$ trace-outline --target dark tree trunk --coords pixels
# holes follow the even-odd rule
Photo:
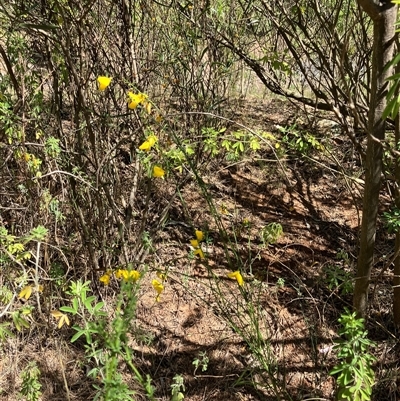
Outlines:
[[[390,69],[384,70],[385,65],[392,59],[394,45],[395,27],[397,12],[397,6],[388,1],[377,4],[372,0],[358,0],[358,2],[369,15],[373,21],[374,26],[373,49],[372,78],[370,106],[368,118],[368,130],[367,151],[365,169],[365,185],[363,203],[363,209],[358,260],[353,302],[354,307],[361,316],[365,316],[367,311],[370,276],[373,265],[373,259],[378,209],[382,170],[382,159],[383,151],[381,143],[385,138],[385,121],[381,118],[386,105],[387,83],[386,79],[391,75]]]
[[[400,327],[400,231],[397,231],[396,235],[395,250],[394,268],[393,291],[393,311],[394,321],[396,326]],[[395,174],[397,185],[395,195],[395,203],[397,208],[400,209],[400,190],[399,186],[400,180],[400,159],[396,157]],[[400,114],[397,114],[395,121],[395,144],[398,144],[400,141]],[[400,63],[396,67],[396,73],[400,73]],[[394,96],[399,96],[399,91],[396,95]]]

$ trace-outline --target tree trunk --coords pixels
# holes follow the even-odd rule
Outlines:
[[[397,327],[400,327],[400,229],[396,234],[395,251],[394,268],[393,291],[393,312],[394,322]],[[397,209],[400,209],[400,191],[399,187],[400,179],[400,162],[399,158],[396,158],[395,171],[396,182],[397,184],[395,191],[395,204]],[[400,141],[400,114],[397,114],[395,121],[395,144],[398,144]],[[397,64],[395,73],[400,73],[400,64]],[[395,96],[398,96],[400,94],[400,90],[396,92]]]
[[[360,316],[365,316],[367,311],[369,283],[373,262],[377,216],[378,212],[382,170],[382,159],[383,151],[381,143],[385,138],[385,121],[381,118],[386,105],[387,84],[386,80],[391,74],[390,69],[384,70],[385,65],[392,59],[394,45],[395,27],[397,12],[397,6],[388,1],[379,6],[372,0],[358,0],[358,2],[369,15],[373,21],[374,29],[370,108],[368,118],[368,129],[367,150],[365,168],[365,183],[359,252],[353,302],[354,307]]]

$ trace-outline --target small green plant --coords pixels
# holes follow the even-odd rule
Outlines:
[[[7,338],[13,337],[13,333],[7,328],[12,324],[9,322],[3,322],[5,323],[0,323],[0,343],[4,342]]]
[[[123,361],[145,391],[149,400],[154,400],[154,388],[151,383],[150,376],[143,377],[136,367],[133,362],[133,352],[128,343],[128,333],[135,321],[137,298],[139,287],[138,280],[140,276],[139,271],[120,269],[114,274],[122,279],[120,293],[115,304],[115,316],[109,324],[107,314],[103,311],[104,301],[96,302],[95,296],[89,296],[90,282],[77,281],[71,283],[69,293],[72,297],[71,306],[62,306],[59,311],[52,311],[53,316],[59,321],[58,327],[61,328],[64,323],[69,325],[69,320],[64,313],[69,313],[80,319],[82,323],[74,325],[73,328],[76,332],[70,342],[75,342],[81,337],[85,338],[86,355],[89,362],[95,361],[95,367],[87,373],[89,377],[101,377],[102,386],[94,385],[98,392],[95,399],[102,399],[106,401],[117,401],[122,400],[133,401],[135,392],[129,388],[120,372],[120,365]],[[110,279],[111,272],[107,272],[102,278],[102,282],[107,285]]]
[[[149,232],[147,231],[143,231],[142,236],[142,240],[144,248],[145,249],[153,250],[153,245],[151,236]]]
[[[52,198],[49,204],[49,210],[54,216],[56,220],[61,222],[66,220],[64,219],[66,219],[61,210],[59,200]]]
[[[59,144],[60,140],[56,138],[51,136],[46,140],[45,145],[45,151],[47,155],[55,159],[56,158],[60,155],[61,151],[61,149]]]
[[[240,130],[227,133],[225,128],[218,130],[211,127],[201,129],[202,130],[204,150],[209,153],[212,158],[222,153],[225,153],[226,160],[231,161],[237,161],[245,154],[249,152],[255,152],[261,149],[260,137],[263,137],[263,134],[259,135],[249,131],[249,132]]]
[[[348,251],[347,253],[344,249],[340,249],[337,251],[336,258],[338,260],[342,260],[345,264],[349,264],[350,259],[349,256]]]
[[[270,244],[274,244],[283,234],[283,229],[281,224],[279,223],[271,223],[266,226],[262,228],[260,236],[264,246],[268,246]]]
[[[38,271],[28,271],[25,267],[25,263],[30,259],[34,265],[36,258],[40,251],[40,243],[46,238],[48,230],[42,226],[38,226],[30,230],[28,234],[18,237],[11,235],[5,227],[0,226],[0,266],[3,270],[4,277],[7,277],[8,282],[18,286],[19,290],[18,298],[27,302],[33,292],[38,294],[42,291],[42,287],[39,282],[40,278]],[[13,303],[14,297],[9,285],[5,284],[0,289],[0,304],[7,304],[6,311],[2,314],[9,317],[17,331],[23,331],[24,328],[29,328],[32,317],[32,313],[35,309],[34,306],[27,304],[17,306]],[[0,338],[3,339],[11,333],[5,328],[9,325],[5,323],[1,330]],[[36,249],[36,255],[26,248],[31,245],[31,242],[37,242]]]
[[[279,277],[277,281],[277,285],[279,288],[283,288],[285,285],[285,279],[281,277],[280,278]]]
[[[389,233],[397,233],[400,227],[400,211],[398,208],[394,207],[391,211],[383,213],[383,219],[384,217],[386,227]]]
[[[183,141],[181,148],[172,147],[167,151],[165,151],[164,155],[169,163],[171,168],[175,169],[181,173],[182,173],[187,157],[191,157],[196,152],[193,148],[187,141]]]
[[[342,295],[352,294],[353,290],[352,274],[349,272],[344,270],[342,266],[332,265],[328,265],[323,268],[324,280],[330,290],[335,290],[340,288]]]
[[[302,154],[307,154],[311,149],[319,150],[323,150],[323,146],[314,136],[308,132],[299,131],[295,123],[289,127],[277,126],[277,129],[283,134],[282,141],[289,149]]]
[[[343,337],[335,343],[334,349],[337,353],[340,363],[331,370],[330,375],[337,376],[338,391],[337,396],[337,401],[366,401],[370,400],[372,389],[374,382],[374,373],[372,367],[372,363],[376,360],[369,352],[369,348],[375,344],[367,338],[367,332],[364,328],[364,319],[358,318],[356,312],[350,312],[346,307],[345,311],[338,320],[342,327],[338,333]]]
[[[226,128],[223,128],[219,130],[219,131],[212,127],[206,127],[202,129],[204,148],[206,152],[210,153],[211,157],[214,157],[219,154],[220,150],[219,145],[219,138],[226,130]]]
[[[49,273],[50,278],[54,281],[57,286],[60,287],[64,284],[65,280],[64,278],[65,272],[61,264],[56,262],[54,262],[51,266]]]
[[[173,383],[171,385],[171,392],[172,398],[171,396],[171,401],[180,401],[184,400],[184,395],[185,389],[184,380],[182,376],[183,375],[175,375],[173,379]]]
[[[194,371],[194,375],[196,375],[196,372],[199,367],[201,367],[201,371],[204,372],[208,369],[209,358],[208,357],[206,352],[204,351],[200,351],[202,352],[199,352],[197,357],[194,359],[192,363],[195,367]]]
[[[31,361],[23,371],[21,375],[22,379],[22,383],[21,387],[20,394],[26,401],[38,401],[41,394],[41,390],[42,386],[39,380],[40,376],[40,371],[35,361]]]

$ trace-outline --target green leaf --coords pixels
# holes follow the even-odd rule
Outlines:
[[[339,366],[335,366],[329,373],[329,375],[333,376],[334,375],[335,375],[343,371],[343,366],[341,365],[337,365]]]
[[[174,394],[171,399],[171,401],[180,401],[184,400],[184,394],[180,392],[179,392],[175,394]]]
[[[72,327],[76,330],[78,330],[76,334],[70,339],[71,343],[75,342],[78,339],[83,335],[85,335],[87,334],[85,330],[82,330],[79,326],[76,326]]]
[[[93,310],[95,314],[97,312],[104,306],[104,302],[102,301],[98,303],[94,306]]]
[[[369,386],[368,388],[361,388],[360,391],[361,395],[361,399],[364,401],[370,401],[370,397],[372,392],[372,390]]]
[[[61,310],[59,311],[66,312],[70,313],[74,315],[78,312],[73,308],[68,306],[67,306],[63,306],[59,308]]]
[[[398,73],[391,75],[388,79],[387,77],[387,81],[396,80],[398,80],[400,77],[400,73]]]
[[[92,303],[96,298],[95,296],[91,296],[86,299],[85,298],[84,305],[88,311],[90,311],[92,314],[93,310]]]
[[[259,142],[258,138],[253,138],[250,142],[250,147],[253,151],[257,151],[257,150],[261,149],[261,146]]]
[[[391,67],[397,65],[400,61],[400,53],[398,53],[385,67],[384,71],[388,70]]]
[[[72,303],[72,305],[76,312],[77,314],[79,307],[79,303],[77,298],[73,298]]]
[[[222,141],[221,146],[225,148],[228,152],[230,150],[231,146],[231,142],[227,139],[226,139]]]
[[[398,98],[392,98],[387,105],[382,115],[382,119],[385,119],[389,117],[390,116],[395,117],[392,112],[393,112],[396,106],[397,101],[398,103]]]
[[[400,80],[395,80],[397,81],[392,82],[391,86],[386,96],[386,97],[388,100],[393,98],[397,92],[397,91],[399,84]]]
[[[30,231],[30,235],[32,239],[33,240],[37,241],[41,241],[45,239],[47,235],[48,231],[48,229],[43,226],[40,225]]]

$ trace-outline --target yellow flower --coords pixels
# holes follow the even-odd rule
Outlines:
[[[163,284],[158,281],[159,280],[153,279],[152,281],[152,285],[154,289],[157,293],[156,301],[159,302],[160,298],[160,294],[163,292],[164,288]]]
[[[149,141],[150,146],[154,146],[155,142],[156,143],[158,139],[155,135],[150,135],[147,139],[148,143]]]
[[[147,97],[147,95],[140,93],[136,94],[132,92],[128,92],[128,99],[129,97],[128,104],[128,108],[131,109],[136,109],[137,106],[145,101]]]
[[[194,255],[199,255],[200,259],[203,259],[201,260],[205,259],[204,253],[203,252],[201,248],[196,249],[194,252],[193,251]]]
[[[122,278],[122,272],[125,270],[121,269],[117,269],[119,270],[116,270],[114,274],[115,278],[120,279]]]
[[[153,169],[153,177],[159,178],[164,176],[165,175],[165,171],[162,168],[158,166],[154,166]]]
[[[205,259],[204,254],[200,246],[200,242],[204,239],[204,235],[202,231],[198,230],[196,230],[195,233],[196,239],[191,239],[190,242],[191,244],[195,249],[193,253],[195,255],[199,255],[200,259]]]
[[[229,213],[229,212],[226,206],[225,205],[221,205],[220,208],[220,213],[226,215]]]
[[[227,274],[227,275],[229,278],[236,279],[237,282],[239,286],[243,286],[244,282],[243,278],[240,272],[239,271],[236,271],[232,272]]]
[[[203,240],[204,239],[204,235],[202,231],[198,230],[196,230],[195,233],[195,235],[197,239],[199,242]]]
[[[199,244],[198,240],[194,239],[191,239],[190,241],[191,245],[195,248],[199,248]]]
[[[99,280],[105,285],[109,285],[110,281],[110,276],[111,272],[109,271],[108,271],[102,276],[101,276]]]
[[[140,279],[140,274],[138,271],[134,270],[133,270],[120,269],[116,271],[115,276],[117,278],[121,278],[125,281],[127,282],[130,281],[135,282]]]
[[[150,151],[150,150],[152,146],[149,141],[146,141],[142,143],[143,144],[139,146],[139,149],[142,150],[146,151]]]
[[[97,78],[98,84],[98,89],[101,91],[103,91],[110,85],[112,78],[104,76],[100,76]]]
[[[139,146],[139,148],[140,150],[149,151],[154,145],[157,141],[158,140],[156,136],[154,135],[150,135],[143,144]]]
[[[144,104],[144,107],[146,111],[150,116],[151,113],[152,105],[151,103],[146,101],[147,102],[142,103]]]

